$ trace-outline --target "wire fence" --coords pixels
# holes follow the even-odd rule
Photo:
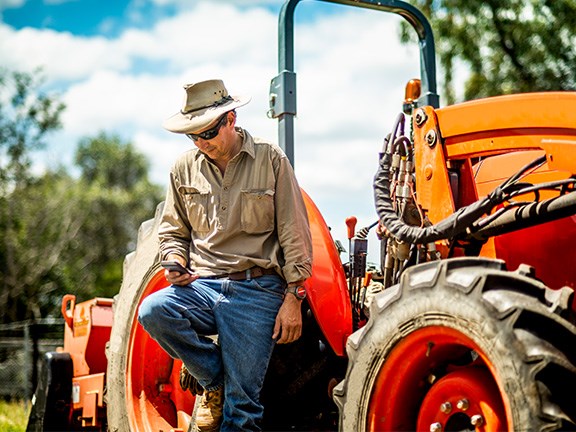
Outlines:
[[[23,321],[5,324],[0,324],[0,398],[9,399],[20,399],[29,401],[34,393],[45,353],[54,351],[63,345],[64,321],[60,318],[47,318],[43,319]]]

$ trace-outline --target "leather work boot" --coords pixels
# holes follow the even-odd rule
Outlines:
[[[218,431],[223,418],[224,393],[222,386],[221,388],[211,391],[205,390],[198,407],[196,413],[195,423],[198,430],[204,432],[209,432]]]
[[[190,373],[187,369],[183,363],[180,371],[179,380],[180,386],[184,391],[189,390],[192,395],[202,395],[204,390],[202,386],[198,382]]]

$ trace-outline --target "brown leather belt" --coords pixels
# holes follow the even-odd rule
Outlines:
[[[267,269],[255,266],[249,269],[242,271],[226,274],[216,275],[209,278],[216,279],[244,280],[248,280],[260,277],[264,275],[277,275],[278,273],[273,269]]]

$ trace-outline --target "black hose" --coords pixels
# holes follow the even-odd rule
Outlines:
[[[488,213],[497,205],[503,202],[504,195],[500,187],[497,188],[484,198],[468,206],[460,208],[452,215],[436,224],[423,228],[406,224],[395,212],[391,198],[389,177],[391,158],[390,153],[384,153],[381,158],[379,167],[374,180],[374,193],[376,210],[382,224],[394,237],[403,242],[424,244],[443,239],[453,238],[464,231],[483,215]]]

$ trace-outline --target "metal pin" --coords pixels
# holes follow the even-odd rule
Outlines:
[[[438,422],[437,422],[430,424],[430,432],[442,432],[442,424]]]
[[[476,427],[481,426],[484,424],[484,420],[482,416],[483,415],[475,415],[471,417],[471,424]]]
[[[449,414],[452,410],[452,405],[450,402],[446,401],[447,402],[442,403],[440,408],[441,412],[445,414]]]

